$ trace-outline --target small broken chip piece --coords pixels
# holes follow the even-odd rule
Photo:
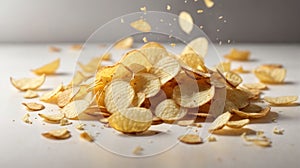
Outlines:
[[[55,73],[59,67],[60,65],[60,60],[59,58],[55,60],[40,67],[32,70],[31,71],[37,75],[41,75],[45,74],[46,75],[50,75],[55,74]]]
[[[144,32],[150,32],[151,30],[151,25],[143,19],[141,19],[136,21],[135,21],[131,23],[130,24],[131,27],[139,31]]]
[[[43,136],[49,139],[67,139],[71,137],[70,130],[69,132],[66,128],[63,128],[59,129],[53,130],[43,133],[42,132],[42,136]]]
[[[30,99],[35,98],[39,96],[36,92],[31,90],[27,90],[24,95],[23,97],[27,99]]]
[[[207,8],[211,8],[215,5],[214,4],[213,0],[204,0],[204,2]]]
[[[143,150],[145,150],[140,146],[138,146],[135,148],[133,148],[135,149],[131,152],[136,155],[141,155]]]
[[[68,120],[69,119],[64,118],[62,119],[61,119],[59,124],[62,126],[70,125],[73,123]]]
[[[273,132],[275,134],[279,135],[283,135],[284,131],[284,129],[280,129],[276,127],[274,127]]]
[[[193,29],[194,23],[192,16],[187,12],[185,11],[181,11],[179,15],[179,19],[178,21],[181,28],[185,33],[190,34]]]
[[[33,102],[28,102],[30,103],[21,103],[25,106],[26,106],[27,109],[31,111],[39,111],[44,109],[46,107],[42,104],[37,103]]]
[[[226,112],[222,114],[215,119],[211,125],[209,129],[210,133],[211,132],[215,130],[220,129],[225,126],[225,124],[229,121],[232,116],[233,115],[229,112]]]
[[[21,91],[34,90],[38,89],[41,85],[42,86],[45,81],[46,77],[44,74],[36,78],[24,78],[16,80],[11,77],[10,76],[10,80],[13,86],[19,90]]]
[[[203,143],[202,138],[197,134],[185,134],[187,135],[183,135],[179,137],[178,136],[178,140],[184,143],[189,144],[199,144]]]
[[[78,51],[78,50],[82,50],[83,49],[83,45],[79,44],[74,44],[71,46],[71,50]]]
[[[298,100],[298,96],[286,96],[272,97],[266,96],[265,95],[264,100],[272,105],[289,105],[293,103]]]
[[[267,86],[265,84],[261,83],[244,83],[243,86],[249,89],[255,89],[262,90],[267,89]]]
[[[80,136],[81,138],[89,142],[93,142],[94,141],[94,137],[89,133],[88,133],[85,131],[81,133]]]
[[[272,107],[268,106],[264,108],[261,111],[257,112],[246,111],[245,109],[242,110],[232,109],[232,112],[243,118],[260,118],[265,116],[270,112],[271,108]]]
[[[64,117],[64,114],[60,113],[52,114],[43,114],[39,113],[38,115],[44,119],[50,121],[56,122],[60,122],[60,119],[61,121]]]
[[[250,52],[248,51],[246,51],[238,50],[234,48],[232,49],[231,49],[230,53],[224,56],[226,58],[231,60],[242,61],[248,61],[250,56]]]
[[[22,121],[28,124],[32,124],[32,120],[31,122],[29,117],[31,116],[27,113],[23,116],[22,120],[24,120]]]
[[[263,147],[271,147],[272,141],[271,143],[270,139],[264,136],[259,136],[252,138],[248,138],[250,137],[246,136],[246,133],[243,133],[241,136],[243,140],[247,142],[251,142],[255,145]]]
[[[76,124],[76,129],[80,130],[84,130],[84,127],[87,125],[85,124],[81,123],[77,125]]]
[[[241,128],[250,123],[250,120],[248,119],[241,119],[243,120],[232,121],[228,121],[226,124],[226,126],[233,128]]]

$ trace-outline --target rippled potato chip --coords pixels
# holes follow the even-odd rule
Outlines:
[[[90,105],[90,103],[84,100],[76,100],[74,101],[73,101],[69,103],[61,109],[61,111],[65,116],[66,118],[71,119],[76,119],[79,115],[81,113],[85,111]]]
[[[114,113],[110,116],[108,120],[111,127],[121,132],[126,133],[134,133],[143,132],[147,130],[151,125],[152,121],[152,114],[150,110],[145,108],[135,107],[131,107],[133,108],[126,108]]]
[[[27,99],[30,99],[38,97],[39,95],[35,92],[31,90],[27,90],[24,95],[23,97]]]
[[[178,22],[179,20],[179,25],[184,32],[188,34],[190,34],[193,29],[194,24],[192,16],[187,12],[186,11],[182,11],[181,13],[180,11]]]
[[[226,126],[233,128],[241,128],[250,123],[250,120],[248,119],[241,119],[243,120],[232,121],[228,121],[226,124]]]
[[[185,108],[183,108],[176,104],[174,100],[170,99],[166,99],[158,104],[155,109],[155,115],[165,121],[175,121],[180,119],[184,117],[187,113],[187,109]]]
[[[11,77],[10,80],[13,86],[19,90],[21,91],[34,90],[38,89],[41,85],[42,86],[45,81],[46,78],[44,74],[39,77],[35,78],[24,78],[16,80]]]
[[[44,109],[46,107],[42,104],[41,104],[33,102],[28,102],[30,103],[22,103],[28,110],[33,111],[39,111]]]
[[[70,88],[58,94],[57,100],[57,104],[59,107],[63,107],[69,103],[76,95],[79,92],[80,88],[81,87],[73,87],[75,88]]]
[[[275,66],[269,65],[271,66],[266,65],[262,65],[254,70],[254,73],[256,77],[261,81],[259,82],[274,84],[279,83],[283,83],[286,76],[286,69],[280,66]]]
[[[230,71],[226,72],[225,72],[224,76],[225,76],[227,83],[229,83],[231,86],[236,87],[243,82],[243,80],[241,76],[234,72]]]
[[[71,135],[69,131],[65,128],[60,128],[62,129],[52,130],[51,131],[44,133],[42,133],[43,136],[50,139],[67,139],[71,137]]]
[[[266,96],[265,95],[264,100],[267,102],[273,105],[288,105],[293,103],[298,100],[298,96],[286,96],[272,97]]]
[[[156,95],[160,90],[161,84],[159,78],[154,75],[153,75],[149,73],[137,73],[139,74],[135,74],[134,78],[131,82],[131,84],[135,90],[136,93],[141,92],[145,94],[145,98],[148,98]]]
[[[203,60],[203,58],[207,55],[208,49],[208,42],[206,38],[204,37],[201,37],[194,39],[187,44],[181,53],[181,55],[187,54],[189,53],[193,53],[195,54]]]
[[[199,144],[203,143],[203,141],[199,135],[195,134],[185,134],[187,135],[183,135],[179,137],[178,136],[178,140],[179,140],[184,143],[189,144]]]
[[[150,62],[148,60],[143,53],[138,50],[133,50],[129,52],[120,60],[120,64],[121,63],[127,67],[133,72],[135,73],[148,71],[152,66]]]
[[[44,75],[42,74],[50,75],[55,74],[55,73],[59,67],[60,65],[60,60],[59,58],[51,62],[40,67],[33,70],[31,71],[34,73],[38,75]]]
[[[265,116],[270,112],[271,108],[268,106],[264,108],[259,112],[247,112],[244,108],[242,112],[242,110],[239,110],[233,109],[232,112],[243,118],[260,118]]]
[[[153,42],[148,42],[140,48],[140,50],[145,56],[152,65],[153,65],[160,61],[163,57],[168,55],[168,53],[166,49],[161,45],[159,43]]]
[[[233,115],[229,112],[226,112],[222,114],[217,117],[213,122],[209,128],[209,130],[210,132],[220,129],[225,126],[228,121],[229,121],[232,116]]]
[[[131,23],[130,24],[131,27],[139,31],[144,32],[150,32],[151,30],[151,25],[143,19],[141,19],[136,21],[135,21]]]
[[[64,118],[64,114],[63,113],[49,114],[43,114],[39,113],[38,115],[44,119],[48,121],[58,122]]]
[[[115,44],[114,43],[114,48],[119,49],[127,49],[132,48],[133,43],[134,41],[133,37],[129,37],[125,38],[119,41]]]
[[[231,60],[244,61],[248,61],[250,56],[250,52],[248,51],[244,51],[238,50],[234,48],[232,49],[231,49],[230,53],[224,56],[226,58]]]

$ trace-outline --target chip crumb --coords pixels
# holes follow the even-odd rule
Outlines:
[[[64,118],[60,120],[60,125],[63,126],[70,125],[73,123],[68,120],[69,119]]]
[[[49,51],[52,52],[60,52],[61,50],[61,48],[53,46],[49,46]]]
[[[218,18],[219,20],[223,19],[223,16],[219,16]]]
[[[217,141],[215,136],[210,135],[208,138],[208,142],[216,142]]]
[[[174,48],[176,45],[176,43],[170,43],[170,46]]]
[[[171,6],[168,4],[167,4],[166,8],[169,12],[171,10]]]
[[[23,116],[22,120],[26,123],[28,124],[32,124],[32,120],[31,122],[29,117],[31,116],[27,113]]]
[[[279,135],[283,135],[284,131],[284,129],[281,129],[276,127],[273,129],[273,133]]]
[[[194,123],[190,125],[200,128],[202,127],[202,124],[200,123]]]
[[[100,122],[104,124],[107,124],[108,122],[108,118],[102,118],[98,120],[100,121]]]
[[[197,13],[203,13],[205,11],[201,9],[199,9],[198,8]]]
[[[148,11],[147,10],[146,6],[144,6],[140,8],[140,11],[144,12]]]
[[[247,137],[245,131],[241,136],[242,139],[247,142],[250,142],[255,145],[263,147],[271,147],[272,142],[271,141],[270,139],[265,136],[257,136],[253,138],[251,138]]]
[[[76,124],[76,129],[80,130],[84,130],[84,127],[87,125],[85,124],[81,123],[77,125]]]
[[[143,37],[142,39],[144,43],[147,43],[148,41],[146,37]]]
[[[89,142],[93,142],[94,141],[94,137],[85,131],[81,133],[80,136],[81,138]]]
[[[214,6],[214,2],[211,0],[204,0],[204,2],[207,8],[212,8]]]
[[[136,155],[141,155],[143,150],[145,150],[140,146],[138,146],[131,152]]]

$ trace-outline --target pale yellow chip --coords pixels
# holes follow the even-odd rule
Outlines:
[[[61,119],[59,124],[62,126],[64,126],[72,124],[73,123],[68,120],[69,119],[64,118],[62,119]]]
[[[208,141],[209,142],[216,142],[217,140],[215,136],[210,135],[207,139]]]
[[[284,129],[279,129],[278,127],[274,127],[273,132],[275,134],[279,135],[283,135],[284,131]]]
[[[36,78],[24,78],[16,80],[11,77],[10,80],[13,86],[19,90],[21,91],[34,90],[38,89],[41,85],[42,86],[45,81],[46,77],[44,74]]]
[[[234,48],[232,49],[231,49],[230,53],[224,56],[226,58],[231,60],[244,61],[248,61],[250,56],[250,52],[248,51],[246,51],[238,50]]]
[[[232,121],[228,121],[226,124],[226,126],[233,128],[241,128],[250,123],[250,120],[248,119],[241,119],[243,120]]]
[[[89,107],[90,103],[84,100],[76,100],[74,101],[73,101],[68,104],[61,109],[61,111],[65,116],[66,118],[71,119],[75,119],[77,118],[79,114],[83,112]]]
[[[281,67],[266,66],[262,65],[254,70],[254,73],[256,77],[260,80],[260,82],[273,84],[274,83],[283,83],[286,76],[286,69]]]
[[[114,44],[114,48],[119,49],[127,49],[132,48],[133,43],[134,41],[133,37],[128,37],[126,38],[121,40]]]
[[[170,99],[166,99],[157,105],[155,109],[155,115],[163,120],[168,121],[175,121],[180,119],[184,117],[187,113],[187,109],[185,108],[183,108],[176,104],[174,100]]]
[[[246,92],[240,89],[230,88],[227,87],[226,90],[226,100],[227,100],[231,101],[234,105],[235,106],[239,109],[246,107],[248,104],[249,106],[249,93]]]
[[[97,71],[99,64],[103,59],[104,61],[104,58],[109,60],[111,56],[111,54],[110,53],[106,53],[101,56],[92,58],[87,64],[84,64],[80,62],[77,63],[81,69],[85,72],[90,73],[95,73]]]
[[[38,75],[44,75],[42,74],[51,75],[55,74],[60,65],[60,60],[59,58],[55,60],[40,67],[33,70],[30,70],[34,73]]]
[[[150,110],[145,108],[136,107],[132,107],[132,108],[123,109],[119,111],[114,113],[110,116],[108,120],[111,127],[121,132],[126,133],[134,133],[143,132],[147,130],[151,125],[152,121],[152,114]]]
[[[260,118],[265,116],[270,112],[271,108],[271,107],[268,106],[266,107],[259,112],[246,112],[244,109],[243,111],[241,110],[232,109],[232,113],[233,112],[239,116],[243,118]]]
[[[153,42],[148,42],[140,48],[140,50],[145,56],[152,65],[153,65],[160,61],[163,57],[168,55],[168,53],[166,49],[161,45],[159,43]]]
[[[63,107],[71,101],[76,95],[80,90],[80,87],[73,87],[75,88],[70,88],[58,94],[57,100],[57,104],[59,107]]]
[[[178,140],[179,140],[184,143],[189,144],[199,144],[203,143],[203,141],[201,137],[199,135],[195,134],[185,134],[187,135],[183,135],[179,137],[178,136]]]
[[[227,72],[231,70],[231,62],[220,62],[216,67],[216,69],[220,71],[221,72]]]
[[[192,16],[187,12],[185,11],[181,11],[179,15],[179,20],[178,18],[179,24],[181,28],[185,33],[190,34],[193,29],[194,24]]]
[[[57,99],[59,92],[61,92],[63,89],[63,84],[61,84],[54,89],[50,91],[45,93],[40,97],[40,101],[42,101],[50,103],[57,103]]]
[[[135,74],[134,78],[131,82],[131,84],[135,90],[136,94],[137,93],[141,92],[145,94],[145,98],[147,98],[155,96],[160,90],[161,84],[159,78],[154,75],[153,75],[149,73],[137,73],[139,74]]]
[[[133,99],[135,95],[135,93],[133,87],[128,82],[120,80],[114,80],[106,87],[105,92],[105,96],[104,101],[106,109],[111,113],[113,113],[119,111],[128,107],[132,104]]]
[[[64,118],[64,114],[63,113],[49,114],[43,114],[39,113],[38,115],[44,119],[50,121],[58,122]]]
[[[51,131],[44,133],[42,133],[43,136],[50,139],[67,139],[71,137],[71,135],[69,131],[65,128],[60,128],[62,129],[52,130]]]
[[[264,100],[267,102],[273,105],[288,105],[293,103],[298,100],[298,96],[286,96],[272,97],[266,96],[265,95]]]
[[[214,2],[211,0],[204,0],[204,2],[207,8],[212,8],[214,6]]]
[[[30,103],[21,103],[25,106],[26,106],[27,109],[31,111],[39,111],[44,109],[46,107],[42,104],[37,103],[33,102],[28,102]]]
[[[222,114],[215,119],[209,128],[209,130],[210,132],[223,128],[230,119],[232,116],[233,115],[229,112],[226,112]]]
[[[133,50],[129,52],[120,60],[120,64],[121,63],[127,67],[133,72],[135,73],[148,71],[152,66],[151,64],[143,53],[138,50]]]
[[[139,31],[144,32],[150,32],[151,30],[151,25],[143,19],[141,19],[136,21],[135,21],[131,23],[130,24],[131,27]]]
[[[30,99],[35,98],[39,96],[36,92],[31,90],[27,90],[24,95],[23,97],[27,99]]]
[[[89,142],[93,142],[94,141],[94,137],[90,134],[85,131],[81,133],[80,136],[81,138]]]
[[[224,77],[225,75],[226,82],[230,84],[231,86],[236,87],[243,82],[243,80],[241,76],[234,72],[230,71],[226,72],[225,71]]]
[[[73,77],[69,85],[70,86],[78,86],[79,85],[87,79],[87,75],[86,77],[82,72],[78,71],[77,70]]]
[[[185,64],[192,68],[193,69],[203,72],[207,72],[207,70],[204,63],[203,57],[198,55],[194,53],[187,53],[182,55],[181,55],[179,59]]]
[[[32,121],[30,120],[30,116],[27,112],[23,117],[22,119],[23,121],[24,122],[28,124],[32,124]]]
[[[198,55],[203,61],[203,58],[207,55],[208,49],[208,40],[204,37],[201,37],[197,38],[189,42],[185,47],[181,53],[181,55],[183,55],[189,53],[194,53]]]
[[[81,123],[77,125],[76,124],[76,129],[80,130],[84,130],[84,127],[87,125],[85,124]]]
[[[267,86],[265,84],[261,83],[244,83],[243,86],[249,89],[255,89],[262,90],[267,89]]]

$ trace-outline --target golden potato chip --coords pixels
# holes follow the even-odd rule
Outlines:
[[[16,80],[11,77],[10,80],[13,86],[19,90],[21,91],[34,90],[38,89],[45,81],[46,78],[45,75],[42,75],[36,78],[24,78]]]
[[[99,121],[104,124],[107,124],[108,122],[108,118],[101,118]]]
[[[81,123],[77,125],[76,124],[76,129],[80,130],[84,130],[84,127],[87,125],[85,124]]]
[[[77,100],[73,101],[69,103],[61,109],[61,111],[65,116],[66,118],[71,119],[76,119],[80,113],[84,112],[89,106],[90,105],[89,102],[88,102],[84,100]]]
[[[177,125],[182,126],[193,126],[194,123],[195,125],[194,120],[180,120],[176,122]]]
[[[119,111],[128,107],[132,104],[133,99],[135,95],[134,89],[132,87],[128,82],[120,80],[113,80],[105,89],[105,96],[104,101],[106,109],[111,113],[113,113]]]
[[[142,19],[135,21],[131,23],[130,24],[131,27],[139,31],[144,32],[149,32],[151,31],[151,27],[150,24],[143,19]]]
[[[249,89],[255,89],[262,90],[267,89],[267,86],[265,84],[261,83],[244,83],[243,86]]]
[[[244,133],[246,133],[250,135],[251,133],[251,135],[255,135],[256,133],[257,132],[253,130],[248,128],[232,128],[225,126],[221,129],[215,130],[211,133],[216,135],[231,136],[239,136],[243,134]]]
[[[255,69],[254,72],[255,76],[260,80],[260,82],[273,84],[274,83],[283,83],[286,76],[286,69],[281,67],[271,66],[264,65]]]
[[[214,6],[214,2],[211,0],[204,0],[204,2],[207,8],[212,8]]]
[[[40,67],[33,70],[30,70],[34,73],[38,75],[44,75],[42,74],[50,75],[55,74],[55,73],[59,67],[60,63],[60,59],[59,58],[51,62]]]
[[[70,88],[58,94],[57,100],[57,104],[59,107],[63,107],[69,103],[76,95],[79,92],[80,88],[81,87],[73,87],[75,88]]]
[[[283,135],[284,131],[284,129],[280,129],[276,127],[274,127],[273,132],[275,134],[279,135]]]
[[[187,12],[185,11],[181,11],[179,15],[179,20],[178,18],[179,24],[181,28],[185,33],[190,34],[193,29],[194,24],[192,16]]]
[[[46,107],[42,104],[37,103],[33,102],[28,102],[30,103],[21,103],[25,106],[26,106],[27,109],[31,111],[39,111],[44,109]]]
[[[210,142],[216,142],[217,141],[215,136],[210,135],[207,139],[209,143]]]
[[[38,115],[44,119],[50,121],[58,122],[64,118],[64,114],[60,113],[52,114],[43,114],[39,113]]]
[[[205,66],[204,61],[202,57],[203,56],[198,56],[197,54],[193,53],[187,53],[182,55],[181,55],[179,59],[184,63],[193,69],[199,70],[199,71],[203,72],[207,72],[207,70]]]
[[[226,112],[222,114],[215,119],[209,128],[209,129],[210,132],[214,131],[218,129],[220,129],[225,126],[225,124],[229,121],[232,116],[230,112]]]
[[[134,41],[133,37],[128,37],[126,38],[121,40],[114,44],[114,48],[119,49],[128,49],[132,47]]]
[[[216,69],[220,71],[221,72],[227,72],[231,70],[231,62],[220,62],[216,67]]]
[[[250,73],[250,71],[248,70],[246,70],[241,66],[238,67],[232,70],[233,72],[240,73]]]
[[[54,46],[50,46],[49,49],[49,51],[54,52],[60,52],[61,50],[62,49]]]
[[[181,53],[181,55],[187,54],[189,53],[193,53],[197,55],[203,60],[207,53],[208,49],[208,42],[206,38],[204,37],[201,37],[197,38],[189,42],[185,47]]]
[[[156,95],[160,90],[161,83],[160,82],[159,78],[154,75],[153,75],[149,73],[137,73],[139,74],[135,74],[134,78],[131,82],[132,85],[135,90],[136,93],[140,92],[145,93],[145,98],[148,98]]]
[[[187,114],[187,110],[186,108],[182,108],[178,105],[176,104],[174,100],[170,99],[166,99],[157,105],[155,109],[155,115],[163,120],[168,121],[174,121],[178,120],[182,118]]]
[[[236,87],[241,83],[242,83],[243,80],[241,76],[234,72],[230,71],[226,72],[225,71],[224,77],[225,75],[226,82],[230,84],[231,86]]]
[[[293,103],[298,100],[298,96],[288,96],[272,97],[266,96],[265,95],[264,100],[267,102],[273,105],[288,105]]]
[[[231,60],[244,61],[248,61],[250,56],[250,52],[248,51],[244,51],[238,50],[234,48],[232,49],[231,49],[230,53],[224,56],[226,58]]]
[[[119,111],[114,113],[108,118],[109,124],[111,127],[121,132],[126,133],[134,133],[143,132],[147,130],[151,125],[152,121],[152,114],[150,110],[145,108],[136,107],[132,107],[132,108],[123,109]]]
[[[240,89],[230,88],[227,87],[226,90],[226,100],[228,100],[232,102],[238,109],[246,107],[248,104],[249,106],[249,94],[246,92]]]
[[[50,91],[45,93],[40,97],[40,101],[48,102],[49,103],[51,102],[56,103],[57,101],[57,99],[59,92],[63,90],[63,84],[61,84],[54,89]]]
[[[80,136],[81,138],[87,141],[92,142],[94,141],[94,137],[85,131],[81,133]]]
[[[32,124],[32,121],[30,121],[30,116],[27,112],[23,117],[22,119],[23,121],[24,122],[28,124]]]
[[[246,133],[243,133],[241,136],[243,140],[245,140],[247,142],[251,142],[255,145],[263,147],[270,147],[272,143],[269,139],[263,136],[264,137],[260,137],[250,138],[246,136]]]
[[[50,139],[67,139],[71,137],[71,135],[69,131],[65,128],[60,128],[62,129],[52,130],[51,131],[44,133],[42,133],[43,136]]]
[[[243,118],[260,118],[265,116],[270,112],[271,108],[268,106],[266,107],[262,110],[259,112],[247,112],[239,110],[233,109],[232,108],[232,112],[233,112],[239,116]]]
[[[27,99],[30,99],[38,97],[39,95],[35,92],[31,90],[27,90],[24,95],[23,97]]]
[[[144,101],[145,101],[146,97],[145,93],[141,92],[140,92],[136,93],[136,94],[133,100],[132,105],[136,107],[140,107]]]
[[[226,124],[226,126],[233,128],[241,128],[250,123],[250,120],[248,119],[241,119],[243,120],[232,121],[228,121]]]
[[[140,50],[145,56],[152,65],[153,65],[160,61],[163,57],[168,55],[168,53],[166,49],[158,43],[154,42],[148,42],[140,48]]]
[[[147,71],[152,67],[151,63],[150,63],[143,53],[138,50],[133,50],[129,52],[120,60],[120,64],[121,63],[127,67],[133,72],[136,73],[140,72]]]
[[[202,139],[199,135],[195,134],[185,134],[187,135],[183,135],[179,137],[178,136],[178,140],[179,140],[184,143],[189,144],[199,144],[203,143]]]

